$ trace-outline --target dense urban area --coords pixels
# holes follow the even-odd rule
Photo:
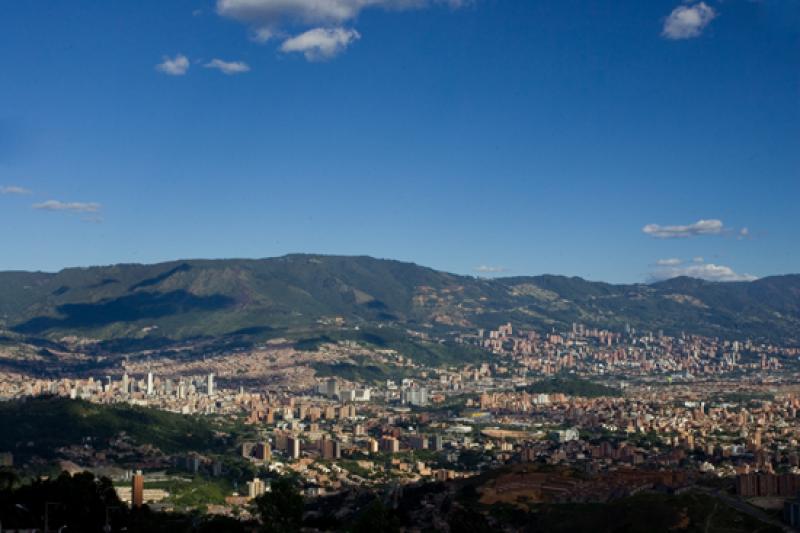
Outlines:
[[[39,378],[5,370],[0,377],[2,427],[0,463],[21,478],[85,472],[110,479],[121,505],[164,512],[198,512],[246,524],[259,518],[259,503],[278,481],[289,479],[305,503],[304,523],[325,529],[324,519],[342,524],[364,515],[364,493],[373,495],[385,516],[402,505],[404,494],[415,494],[420,503],[405,520],[417,529],[455,529],[453,513],[440,511],[454,497],[468,514],[473,505],[529,511],[541,505],[606,503],[653,494],[679,498],[690,494],[736,510],[740,517],[764,527],[786,528],[798,525],[800,478],[800,399],[798,347],[638,330],[627,326],[619,333],[575,323],[565,331],[520,330],[508,323],[442,339],[409,329],[405,334],[434,343],[450,343],[479,356],[467,364],[430,365],[402,352],[356,341],[316,338],[300,343],[277,338],[251,348],[239,348],[189,360],[153,351],[128,360],[100,375],[90,372],[69,377]],[[140,426],[123,423],[104,436],[52,424],[72,425],[90,417],[117,416],[128,420],[163,412],[191,421],[182,435],[171,437],[172,419],[149,419]],[[41,442],[22,429],[26,422],[40,425]],[[350,328],[343,318],[333,318],[339,329]],[[62,441],[49,433],[76,436]]]

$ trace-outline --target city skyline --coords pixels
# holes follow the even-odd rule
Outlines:
[[[329,3],[222,0],[215,2],[140,3],[135,6],[13,5],[0,23],[0,65],[14,82],[0,86],[0,176],[1,270],[57,270],[65,267],[192,258],[272,257],[294,252],[376,256],[402,260],[461,274],[493,276],[554,273],[612,282],[644,282],[681,275],[717,280],[741,280],[800,271],[800,221],[792,202],[800,190],[797,45],[800,11],[793,2],[661,2],[587,7],[578,2],[505,4],[486,0],[427,2],[337,0]]]

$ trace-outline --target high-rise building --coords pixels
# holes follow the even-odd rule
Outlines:
[[[300,456],[300,441],[298,437],[294,436],[287,437],[287,455],[293,459],[298,459]]]
[[[424,387],[405,388],[401,393],[401,402],[404,404],[408,404],[416,406],[428,406],[428,390]]]
[[[318,386],[318,393],[325,396],[332,397],[339,397],[339,383],[335,378],[331,378],[322,382]]]
[[[308,406],[303,404],[300,404],[297,409],[297,418],[300,420],[305,420],[308,415]]]
[[[152,372],[148,372],[147,377],[146,393],[148,396],[153,395],[154,391],[154,377]]]
[[[428,439],[423,435],[412,435],[408,437],[408,443],[409,447],[415,450],[423,450],[428,449]]]
[[[279,450],[284,453],[288,453],[289,447],[288,441],[289,435],[282,431],[275,431],[274,436],[275,448]]]
[[[241,455],[245,458],[251,458],[255,449],[256,443],[250,442],[243,442],[242,445]]]
[[[351,419],[357,417],[357,410],[355,405],[349,404],[348,405],[344,405],[340,407],[340,417],[345,418]]]
[[[136,508],[142,507],[144,500],[144,477],[141,470],[139,470],[132,476],[132,489],[131,498],[132,506]]]
[[[254,448],[253,453],[254,458],[258,461],[269,461],[271,457],[271,451],[269,442],[262,441],[257,443]]]
[[[340,391],[340,400],[344,402],[365,402],[370,401],[371,395],[371,388],[358,388],[356,389],[345,389]]]
[[[207,377],[207,394],[211,397],[214,393],[214,375],[213,373],[209,373]]]
[[[341,446],[338,441],[323,437],[320,443],[320,451],[323,459],[328,459],[328,460],[341,458]]]
[[[201,460],[199,455],[195,453],[191,453],[186,456],[185,464],[187,471],[197,474],[200,470]]]
[[[396,438],[389,436],[383,436],[380,441],[380,450],[385,452],[394,453],[399,452],[400,448],[399,442]]]
[[[256,498],[262,495],[266,492],[266,485],[263,480],[259,478],[255,478],[251,481],[247,481],[248,494],[248,498],[252,499]]]

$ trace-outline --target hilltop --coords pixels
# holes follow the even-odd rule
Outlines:
[[[147,265],[133,264],[66,269],[56,273],[28,272],[0,272],[0,342],[22,339],[60,339],[66,336],[152,345],[187,339],[242,335],[262,339],[297,330],[321,330],[337,316],[354,325],[383,325],[419,330],[448,331],[490,327],[509,321],[519,326],[547,330],[576,322],[620,331],[628,324],[640,330],[769,340],[790,343],[800,343],[800,275],[769,277],[750,282],[711,282],[683,277],[652,284],[612,284],[556,275],[486,279],[452,274],[404,262],[360,256],[289,255],[270,259],[190,260]]]

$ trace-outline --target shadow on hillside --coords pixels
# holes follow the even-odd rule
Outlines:
[[[139,282],[129,287],[129,291],[133,291],[140,288],[156,285],[175,274],[191,270],[191,265],[184,263],[152,278],[150,278]]]
[[[119,280],[112,278],[103,278],[101,281],[94,284],[88,286],[87,288],[91,289],[100,288],[108,285],[115,284],[119,283]]]
[[[276,329],[268,326],[252,326],[239,329],[226,334],[226,337],[239,336],[252,336],[263,335],[271,333],[277,331]]]
[[[107,340],[98,343],[96,353],[100,354],[115,353],[124,353],[148,350],[157,350],[164,349],[172,345],[176,344],[176,341],[165,337],[152,337],[148,336],[143,338],[130,338],[126,337]],[[95,350],[89,350],[90,353],[95,353]]]
[[[165,293],[151,293],[143,292],[97,303],[77,304],[66,304],[58,307],[57,311],[65,317],[37,317],[16,326],[12,329],[18,333],[35,334],[57,328],[83,328],[100,327],[117,322],[127,322],[145,319],[152,319],[196,311],[209,311],[221,309],[233,305],[235,301],[231,298],[223,295],[197,296],[182,290]]]

